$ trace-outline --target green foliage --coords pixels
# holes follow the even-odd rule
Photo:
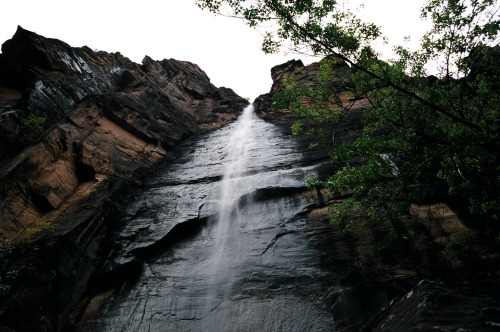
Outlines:
[[[13,116],[4,121],[9,122],[5,127],[5,131],[0,134],[0,154],[13,149],[18,149],[33,143],[40,138],[44,128],[45,118],[33,115],[30,115],[19,122],[17,118]]]
[[[23,135],[19,138],[22,144],[27,145],[32,143],[39,138],[43,131],[43,127],[45,122],[45,118],[33,115],[29,115],[29,116],[25,118],[22,122],[21,127],[21,131]]]
[[[291,127],[292,131],[292,136],[295,137],[299,136],[302,132],[303,131],[302,124],[299,122],[294,122]]]
[[[53,223],[42,218],[39,218],[36,222],[29,226],[25,229],[25,233],[27,236],[26,243],[31,245],[50,235],[54,233],[56,229]]]
[[[315,176],[308,176],[306,179],[307,186],[309,190],[313,189],[314,188],[320,184],[320,180],[319,180],[318,176],[314,175]]]
[[[283,47],[299,52],[312,52],[316,54],[329,54],[332,48],[344,54],[355,55],[372,41],[381,36],[380,30],[376,25],[362,21],[340,3],[334,0],[288,1],[271,0],[262,1],[200,0],[195,1],[200,8],[222,14],[241,17],[250,27],[261,27],[272,26],[264,35],[262,49],[267,53],[273,53],[278,51]]]
[[[10,242],[6,242],[0,245],[0,296],[7,295],[11,288],[13,283],[17,276],[18,272],[16,269],[12,269],[11,264],[11,258],[14,248],[14,246]]]
[[[362,21],[343,7],[343,3],[332,0],[291,1],[287,0],[233,1],[197,0],[199,6],[215,12],[230,10],[253,27],[269,27],[264,39],[263,50],[274,53],[284,47],[300,53],[311,53],[325,56],[318,74],[319,84],[297,85],[292,74],[282,80],[284,90],[273,98],[275,107],[290,110],[301,120],[292,127],[294,134],[309,133],[314,126],[334,128],[353,105],[347,105],[332,97],[340,94],[328,83],[335,81],[338,86],[339,77],[349,77],[343,89],[355,99],[367,98],[373,106],[364,113],[364,131],[361,137],[333,151],[332,159],[339,171],[320,182],[334,194],[348,191],[352,193],[343,203],[332,207],[333,220],[343,220],[345,216],[361,216],[355,219],[375,221],[388,218],[396,223],[401,216],[410,212],[409,203],[424,201],[444,195],[465,202],[471,214],[498,227],[500,216],[500,46],[493,47],[498,43],[500,29],[499,8],[495,0],[429,0],[422,9],[421,17],[431,21],[432,27],[423,38],[419,51],[412,51],[402,46],[395,47],[396,59],[387,62],[381,61],[372,46],[374,41],[384,38],[376,25]],[[430,76],[428,68],[437,69]],[[343,63],[349,64],[350,68],[338,66]]]

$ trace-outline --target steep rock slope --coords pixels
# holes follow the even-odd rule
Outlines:
[[[73,48],[58,40],[44,38],[19,27],[14,37],[3,45],[0,60],[0,136],[2,140],[0,175],[2,193],[0,235],[3,239],[15,237],[25,228],[50,211],[51,222],[64,204],[82,184],[95,186],[112,177],[129,178],[136,176],[134,172],[153,165],[171,150],[178,141],[194,133],[201,128],[215,128],[233,119],[247,102],[230,90],[213,86],[204,72],[192,63],[174,60],[154,61],[147,56],[139,66],[117,53],[94,52],[87,47]],[[26,147],[26,136],[33,135],[38,128],[30,127],[28,121],[34,117],[42,120],[44,133],[31,138],[30,146]]]
[[[87,47],[74,48],[61,41],[43,37],[19,27],[13,38],[3,44],[0,56],[0,240],[24,244],[13,253],[17,260],[11,269],[17,271],[17,278],[2,308],[1,322],[7,326],[16,321],[16,330],[30,330],[34,326],[55,331],[83,292],[101,253],[110,226],[124,199],[144,176],[166,158],[179,141],[198,132],[219,127],[234,120],[248,102],[227,88],[216,88],[197,65],[185,61],[169,60],[155,61],[146,56],[141,64],[137,64],[117,53],[96,52]]]

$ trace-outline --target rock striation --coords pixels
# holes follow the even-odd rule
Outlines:
[[[55,330],[83,291],[90,275],[95,267],[114,214],[120,210],[120,204],[141,179],[168,157],[179,141],[197,133],[220,127],[234,120],[248,102],[229,89],[215,87],[204,72],[193,63],[171,59],[156,61],[146,56],[140,65],[119,54],[94,51],[88,47],[74,48],[59,40],[46,38],[19,27],[14,36],[3,44],[0,56],[0,242],[11,241],[18,243],[30,243],[42,235],[52,239],[41,245],[45,273],[50,275],[50,282],[27,277],[25,281],[30,284],[30,290],[16,288],[2,309],[2,322],[11,322],[19,317],[33,317],[36,312],[42,312],[48,330]],[[16,328],[29,331],[34,322],[27,319]],[[20,264],[25,266],[32,261],[20,252]],[[21,272],[18,280],[25,278]],[[55,301],[45,301],[52,296]]]

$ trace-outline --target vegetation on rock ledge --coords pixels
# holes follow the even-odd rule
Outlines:
[[[411,210],[411,203],[419,203],[437,199],[448,199],[467,207],[467,212],[481,226],[494,231],[497,238],[500,221],[500,70],[500,47],[498,43],[500,26],[499,7],[494,0],[429,0],[421,11],[421,17],[430,21],[432,26],[422,39],[418,51],[413,51],[403,45],[395,47],[396,58],[386,62],[380,60],[380,56],[371,46],[373,41],[383,39],[380,28],[373,24],[363,22],[336,0],[290,1],[231,1],[197,0],[199,7],[218,13],[240,17],[251,27],[264,27],[268,22],[278,23],[267,30],[263,43],[264,52],[276,52],[283,46],[300,53],[306,52],[325,57],[321,64],[319,79],[324,83],[314,86],[298,85],[288,78],[284,79],[285,89],[273,99],[278,107],[290,109],[302,119],[294,128],[294,132],[300,132],[304,123],[330,123],[332,129],[357,100],[366,99],[371,105],[364,113],[365,128],[361,137],[332,151],[332,158],[338,169],[330,178],[317,180],[334,194],[349,189],[353,194],[331,212],[336,221],[358,210],[371,221],[389,218],[395,222]],[[339,75],[339,63],[347,64],[353,74],[349,77],[353,84],[345,86],[351,96],[332,100],[331,82]]]

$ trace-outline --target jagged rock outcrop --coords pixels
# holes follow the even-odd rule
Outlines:
[[[116,53],[94,52],[89,47],[73,48],[58,40],[44,38],[19,27],[13,38],[3,44],[0,60],[0,84],[2,156],[0,167],[2,193],[0,235],[2,239],[12,238],[47,213],[58,209],[82,183],[95,182],[95,185],[110,177],[133,178],[140,169],[152,166],[166,155],[178,141],[194,133],[200,128],[214,128],[233,120],[246,102],[229,89],[214,87],[204,72],[192,63],[175,60],[154,61],[146,56],[141,66]],[[27,129],[26,121],[32,115],[44,120],[44,134],[33,138],[34,144],[24,148],[21,135]]]
[[[271,68],[271,75],[273,82],[270,92],[257,97],[253,103],[257,114],[264,119],[279,126],[290,135],[292,135],[291,125],[299,119],[289,108],[276,108],[272,97],[285,90],[284,79],[288,76],[295,85],[317,86],[321,85],[327,87],[331,94],[327,101],[334,107],[349,108],[349,112],[345,112],[341,120],[334,127],[329,123],[314,126],[315,132],[320,128],[328,139],[319,139],[316,135],[300,135],[296,139],[306,157],[312,164],[321,160],[328,161],[331,149],[340,145],[344,142],[353,140],[361,135],[363,126],[361,119],[364,111],[370,105],[367,99],[354,97],[348,91],[352,89],[351,69],[346,63],[338,62],[332,67],[334,73],[330,82],[320,82],[318,77],[321,61],[310,64],[306,66],[299,60],[292,60]],[[334,171],[325,163],[324,170],[325,174]],[[310,129],[304,126],[304,132]],[[316,148],[310,149],[313,144]]]
[[[274,123],[288,126],[297,118],[287,109],[275,109],[272,98],[277,93],[283,91],[285,87],[284,82],[287,75],[291,80],[292,84],[296,85],[317,86],[321,85],[328,88],[331,93],[329,101],[332,105],[349,106],[355,110],[367,108],[367,103],[366,99],[360,98],[349,98],[350,94],[346,94],[346,91],[352,90],[352,81],[351,79],[352,71],[346,63],[336,61],[334,66],[330,65],[333,72],[333,77],[327,82],[320,82],[318,75],[321,66],[321,62],[316,62],[309,65],[305,66],[301,60],[292,60],[276,66],[271,69],[271,76],[273,83],[270,92],[257,97],[254,102],[256,112],[263,118]],[[343,122],[359,123],[359,121],[347,119]],[[326,57],[323,61],[327,61],[331,58]]]
[[[18,248],[17,257],[18,281],[29,285],[30,290],[17,286],[2,309],[2,323],[17,320],[19,330],[28,330],[43,320],[43,329],[55,330],[84,291],[86,283],[96,265],[114,214],[120,211],[120,203],[140,180],[169,155],[178,142],[200,131],[217,128],[234,120],[248,102],[227,88],[216,88],[197,65],[175,59],[155,61],[146,56],[140,65],[117,53],[96,52],[87,47],[74,48],[61,41],[43,37],[19,27],[14,36],[3,44],[0,56],[0,241],[31,243],[42,234],[51,239],[39,247],[40,260],[30,258],[31,253]],[[26,276],[23,269],[30,264],[35,272],[50,275],[50,281]],[[25,321],[19,321],[19,316],[26,317]],[[43,264],[43,271],[36,270]]]

